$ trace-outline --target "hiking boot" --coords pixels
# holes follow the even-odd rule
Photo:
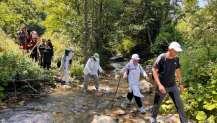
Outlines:
[[[146,110],[142,105],[142,107],[138,109],[140,113],[145,113],[146,111]]]
[[[69,82],[65,82],[65,85],[70,85],[70,83]]]
[[[131,107],[133,103],[132,104],[132,99],[131,101],[127,99],[127,103],[126,104],[127,108],[130,108]]]
[[[61,85],[65,85],[65,81],[61,81]]]
[[[150,123],[157,123],[157,122],[156,118],[151,117],[150,119]]]

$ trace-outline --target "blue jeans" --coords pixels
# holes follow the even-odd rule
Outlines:
[[[166,88],[166,90],[169,95],[172,99],[174,103],[178,113],[179,113],[179,115],[181,123],[188,123],[186,116],[185,116],[183,103],[180,96],[180,93],[176,85],[171,87]],[[157,88],[154,100],[154,104],[152,112],[152,117],[156,119],[157,115],[158,114],[161,103],[165,97],[166,95],[167,94],[162,94]]]

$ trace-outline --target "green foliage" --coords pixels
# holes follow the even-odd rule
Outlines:
[[[152,44],[151,49],[152,47],[151,52],[154,54],[159,54],[163,52],[166,52],[168,48],[169,43],[173,41],[178,41],[176,42],[182,43],[182,38],[181,34],[177,31],[176,32],[175,26],[176,25],[172,23],[171,25],[171,23],[167,24],[166,23],[160,28],[160,32],[156,38],[155,42]]]
[[[206,113],[202,111],[198,111],[197,116],[196,114],[196,119],[199,121],[205,121],[207,117]]]
[[[27,56],[23,54],[23,53],[14,42],[14,41],[8,38],[5,34],[1,32],[0,41],[1,39],[0,46],[0,50],[1,48],[0,55],[0,98],[1,100],[4,96],[4,87],[6,87],[8,83],[6,82],[16,79],[42,79],[44,75],[44,70],[40,68],[40,66],[36,63],[35,63]]]
[[[39,21],[44,20],[45,17],[42,17],[43,12],[37,9],[35,4],[30,1],[22,0],[7,0],[9,1],[1,2],[0,3],[0,15],[1,13],[0,22],[0,26],[6,33],[12,35],[10,36],[15,37],[16,35],[16,33],[23,24],[30,25],[33,23],[34,24],[39,24]],[[41,34],[44,33],[39,30],[36,30],[39,31]]]
[[[124,39],[123,39],[122,43],[118,46],[118,50],[121,54],[128,55],[129,55],[129,54],[135,46],[135,42],[134,44],[135,41],[131,40],[133,39],[126,38]]]
[[[84,66],[83,65],[78,62],[80,61],[73,61],[71,68],[72,69],[70,69],[73,76],[80,77],[83,75],[83,70]]]
[[[182,66],[183,81],[188,86],[186,90],[182,96],[184,101],[186,113],[189,118],[194,120],[200,123],[208,122],[213,123],[217,122],[217,116],[216,118],[217,110],[217,89],[216,91],[217,85],[217,52],[216,47],[217,49],[216,31],[217,27],[215,23],[217,19],[216,16],[216,11],[213,7],[217,5],[217,0],[210,1],[208,5],[204,8],[200,8],[196,5],[197,1],[195,0],[184,0],[184,9],[183,14],[180,18],[176,27],[177,31],[181,34],[183,41],[182,41],[185,45],[185,50],[180,56]],[[165,112],[169,113],[167,108],[163,107],[162,109],[165,114]],[[172,105],[164,103],[168,108]]]

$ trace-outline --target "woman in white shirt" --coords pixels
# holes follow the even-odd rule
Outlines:
[[[138,63],[140,59],[138,54],[133,54],[129,63],[124,67],[122,71],[124,75],[124,76],[122,77],[127,78],[129,86],[129,91],[127,95],[127,97],[130,103],[134,97],[135,99],[135,100],[139,108],[139,111],[143,113],[144,111],[145,113],[145,110],[142,103],[141,98],[145,97],[141,94],[139,86],[140,79],[140,75],[142,75],[148,80],[147,74],[146,73],[140,64]]]
[[[83,89],[84,95],[88,92],[87,91],[89,78],[92,77],[94,80],[96,90],[96,94],[98,93],[99,89],[99,85],[98,72],[103,73],[103,70],[100,65],[99,55],[100,54],[96,53],[91,57],[89,58],[86,64],[83,73],[84,71],[84,83],[83,81],[84,87],[84,91]]]

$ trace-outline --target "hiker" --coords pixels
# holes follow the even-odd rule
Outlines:
[[[30,56],[33,60],[38,61],[38,57],[37,48],[37,43],[39,42],[39,38],[35,38],[31,40],[30,43],[29,48],[30,52]]]
[[[44,53],[42,54],[44,54],[43,57],[44,57],[43,60],[44,61],[43,64],[43,68],[49,70],[51,66],[51,62],[53,55],[53,48],[52,43],[48,40],[45,45]]]
[[[122,70],[122,72],[124,75],[122,76],[128,80],[129,87],[129,91],[127,95],[128,101],[129,99],[129,103],[130,105],[133,98],[134,98],[136,102],[139,109],[138,110],[142,113],[144,113],[146,111],[141,100],[144,96],[141,94],[139,86],[140,80],[140,75],[143,75],[147,80],[149,79],[146,73],[142,67],[139,63],[139,61],[140,59],[138,54],[133,54],[130,61],[127,64]]]
[[[62,79],[63,83],[61,84],[64,84],[69,85],[70,71],[69,69],[72,62],[73,53],[73,49],[71,48],[66,48],[65,51],[64,55],[62,57],[61,61],[61,65],[59,69],[59,71],[63,70],[63,75]]]
[[[177,87],[177,85],[175,79],[175,77],[178,81],[180,86],[180,91],[182,92],[184,88],[184,86],[182,82],[181,81],[181,73],[179,59],[177,56],[177,53],[182,51],[180,44],[176,42],[172,42],[169,46],[167,52],[159,55],[154,64],[153,70],[153,74],[155,82],[157,86],[157,88],[154,99],[154,104],[152,112],[151,123],[157,123],[157,120],[156,120],[159,110],[161,103],[168,92],[169,95],[172,99],[179,114],[180,119],[181,123],[187,123],[187,121],[186,117],[184,113],[183,103],[180,97],[180,93]]]
[[[51,59],[52,59],[54,55],[53,46],[53,45],[50,39],[48,39],[47,42],[49,45],[52,51],[51,54],[52,52],[51,57],[52,55]]]
[[[30,36],[29,41],[27,46],[28,48],[26,49],[30,51],[30,56],[33,60],[37,61],[38,59],[37,48],[37,44],[39,40],[39,37],[37,36],[31,36],[34,35],[32,34],[37,35],[37,32],[36,31],[32,31],[30,34]]]
[[[27,27],[25,26],[23,27],[22,27],[20,31],[17,32],[17,38],[19,42],[20,48],[22,49],[26,49],[26,45],[28,37]]]
[[[83,86],[84,86],[83,91],[83,95],[86,95],[87,94],[88,86],[88,82],[90,77],[92,77],[94,79],[95,87],[96,89],[95,94],[98,95],[99,89],[99,77],[98,72],[103,73],[104,73],[103,69],[101,68],[100,63],[99,55],[98,53],[94,53],[94,55],[89,58],[87,62],[83,71],[84,75],[84,79]]]
[[[42,42],[38,45],[37,50],[39,58],[39,63],[42,67],[44,63],[44,58],[43,60],[44,56],[45,44],[46,40],[44,39],[42,39]]]
[[[31,31],[30,34],[29,38],[27,40],[27,44],[30,45],[32,45],[30,43],[33,39],[37,39],[39,37],[37,32],[35,31]],[[29,46],[28,47],[29,49]]]

